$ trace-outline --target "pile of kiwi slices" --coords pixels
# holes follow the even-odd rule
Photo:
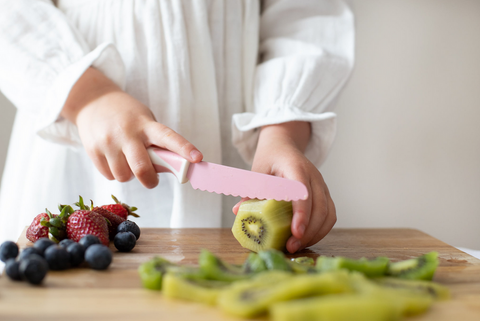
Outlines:
[[[364,258],[357,260],[341,257],[329,258],[321,256],[316,259],[304,257],[289,260],[283,252],[275,249],[261,250],[257,253],[251,252],[243,264],[237,265],[228,263],[204,248],[200,253],[197,266],[179,265],[159,257],[154,258],[139,267],[139,273],[145,288],[161,291],[165,297],[200,303],[216,307],[230,315],[246,318],[267,316],[272,320],[288,321],[293,320],[370,320],[398,320],[404,317],[425,313],[436,301],[445,300],[450,297],[448,288],[431,281],[438,263],[437,253],[432,252],[413,259],[393,263],[387,258],[381,257],[369,260]]]

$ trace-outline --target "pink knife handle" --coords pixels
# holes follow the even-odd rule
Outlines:
[[[188,182],[187,174],[190,163],[185,159],[178,155],[170,151],[156,147],[152,147],[147,149],[151,160],[157,173],[168,172],[173,173],[182,184]]]

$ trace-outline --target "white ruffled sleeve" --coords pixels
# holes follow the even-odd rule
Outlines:
[[[96,48],[90,48],[76,29],[66,19],[62,12],[55,7],[50,0],[0,0],[0,89],[9,100],[22,112],[26,112],[36,118],[36,131],[43,138],[60,143],[71,145],[79,145],[80,141],[76,126],[60,116],[61,111],[72,87],[83,73],[91,66],[97,68],[123,89],[125,85],[125,70],[121,57],[117,50],[112,44],[106,43],[100,45]]]
[[[335,135],[336,125],[336,116],[331,110],[334,100],[346,82],[353,68],[354,56],[354,27],[353,14],[344,2],[333,0],[272,0],[264,2],[260,23],[260,60],[255,72],[253,110],[245,113],[233,115],[233,142],[245,161],[252,163],[258,139],[259,132],[258,127],[292,121],[309,121],[312,127],[312,135],[305,154],[316,166],[320,166],[327,155]]]

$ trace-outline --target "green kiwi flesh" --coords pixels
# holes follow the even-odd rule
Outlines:
[[[327,272],[320,274],[309,274],[297,275],[283,271],[274,270],[261,273],[248,280],[235,283],[224,291],[220,297],[218,303],[220,308],[224,311],[231,314],[242,317],[254,317],[264,314],[273,303],[317,295],[351,292],[353,291],[349,281],[348,272],[344,271]]]
[[[285,250],[287,240],[291,235],[291,223],[293,215],[292,206],[291,202],[271,200],[263,200],[253,199],[245,201],[241,204],[232,228],[232,232],[234,236],[243,247],[255,252],[270,249]]]
[[[396,288],[384,286],[368,278],[359,272],[352,272],[351,277],[352,285],[356,293],[376,298],[389,299],[396,308],[399,314],[407,316],[417,315],[423,313],[429,309],[433,303],[434,300],[431,295],[417,291],[413,291],[404,287],[405,288],[396,287]]]
[[[283,271],[292,272],[292,268],[283,252],[280,251],[275,249],[270,249],[268,250],[260,251],[258,254],[260,258],[262,258],[268,270],[279,270]]]
[[[316,269],[321,272],[328,271],[332,271],[342,269],[346,269],[352,271],[356,271],[361,272],[367,276],[371,277],[382,276],[386,274],[389,262],[389,259],[386,257],[378,257],[374,259],[370,260],[365,258],[361,258],[357,260],[343,257],[332,257],[320,256],[317,260],[316,265]]]
[[[243,270],[246,274],[263,272],[267,270],[267,267],[264,261],[257,253],[251,252],[247,258],[243,265]]]
[[[176,265],[163,258],[159,257],[154,257],[154,258],[144,263],[139,266],[138,270],[143,286],[148,289],[157,290],[161,290],[162,284],[163,275],[167,272],[169,268]]]
[[[217,299],[223,289],[230,285],[230,283],[226,282],[210,280],[196,280],[187,278],[178,273],[172,272],[167,272],[163,278],[163,287],[162,291],[165,297],[181,299],[183,300],[197,302],[209,305],[216,305]]]
[[[388,275],[403,279],[420,280],[432,280],[437,267],[439,263],[438,256],[438,252],[430,252],[415,258],[388,264],[387,275]]]
[[[448,288],[440,284],[434,282],[423,280],[416,280],[400,279],[392,277],[383,277],[379,278],[371,279],[381,286],[387,288],[412,291],[411,292],[430,296],[435,300],[446,300],[450,299],[450,292]]]
[[[315,264],[315,260],[313,258],[304,256],[305,257],[302,257],[292,258],[291,261],[301,264],[312,266],[316,265]]]
[[[336,321],[380,321],[399,320],[400,316],[394,304],[389,300],[375,297],[352,294],[344,294],[340,295],[336,295],[317,297],[278,303],[273,304],[268,311],[272,321],[294,321],[298,320],[307,321],[321,320]]]
[[[228,263],[224,261],[206,249],[202,249],[198,259],[199,267],[206,279],[213,280],[232,282],[249,278],[250,276],[244,272],[244,269],[240,266],[236,266]]]

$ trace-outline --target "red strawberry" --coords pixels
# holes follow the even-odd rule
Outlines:
[[[104,217],[97,213],[93,212],[89,210],[78,210],[69,216],[66,226],[68,238],[72,239],[73,241],[77,242],[84,236],[88,234],[95,235],[100,239],[101,243],[107,246],[109,245],[109,235],[108,226],[106,221]]]
[[[101,215],[108,220],[110,224],[106,224],[108,225],[109,235],[110,240],[113,240],[117,231],[117,226],[121,223],[126,220],[124,218],[111,212],[104,208],[100,207],[94,207],[91,211]]]
[[[126,220],[129,214],[130,215],[135,217],[139,217],[139,215],[133,212],[138,209],[135,207],[131,207],[125,203],[121,203],[113,194],[112,198],[115,202],[115,204],[104,205],[102,206],[101,207],[119,216],[120,216]]]
[[[42,226],[41,224],[41,220],[43,219],[47,221],[49,221],[51,217],[55,217],[57,215],[54,215],[50,216],[49,214],[45,213],[41,213],[36,216],[33,221],[28,228],[26,232],[26,237],[29,241],[34,242],[35,242],[40,238],[44,237],[48,237],[49,228],[46,226]]]

